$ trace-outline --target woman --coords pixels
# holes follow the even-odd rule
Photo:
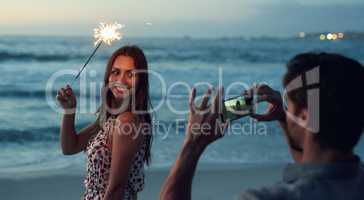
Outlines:
[[[107,200],[115,199],[132,200],[137,199],[137,193],[143,189],[144,181],[144,163],[149,164],[152,135],[150,127],[151,123],[151,116],[147,109],[150,104],[149,93],[148,68],[145,56],[141,49],[135,46],[125,46],[114,52],[108,62],[104,78],[104,85],[102,103],[99,109],[97,120],[77,133],[75,129],[75,121],[76,99],[69,85],[65,88],[61,88],[58,93],[57,98],[60,104],[65,111],[62,121],[60,134],[62,151],[66,155],[71,155],[84,151],[87,156],[87,175],[84,181],[86,190],[84,194],[84,200],[94,199]],[[144,129],[140,129],[141,125]]]

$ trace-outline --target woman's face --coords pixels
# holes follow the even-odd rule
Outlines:
[[[135,65],[134,60],[133,58],[128,56],[120,55],[115,60],[111,69],[111,71],[109,75],[109,85],[113,95],[117,101],[131,95],[133,90],[136,88],[136,84],[138,80],[137,74],[135,72]]]

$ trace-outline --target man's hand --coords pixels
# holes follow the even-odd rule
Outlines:
[[[218,116],[222,109],[223,88],[219,88],[215,96],[212,101],[212,105],[208,105],[209,100],[211,95],[211,89],[208,89],[202,99],[200,106],[196,107],[194,102],[196,95],[196,90],[194,87],[190,95],[189,104],[190,114],[189,112],[188,126],[187,126],[185,142],[189,142],[195,144],[200,145],[204,147],[217,140],[223,136],[228,123],[223,124],[218,120]]]
[[[267,85],[263,84],[254,87],[249,90],[244,92],[243,95],[257,95],[257,102],[261,102],[264,101],[268,102],[268,106],[267,111],[263,114],[252,114],[251,117],[252,117],[259,121],[272,121],[276,120],[281,121],[285,119],[285,112],[283,108],[283,104],[281,95],[279,91],[274,90]]]
[[[196,92],[195,88],[192,90],[189,102],[190,111],[187,130],[184,143],[175,163],[172,168],[161,190],[160,200],[190,200],[191,198],[192,182],[198,161],[205,148],[211,143],[222,137],[227,126],[227,123],[223,124],[219,123],[217,118],[220,110],[221,110],[221,99],[223,95],[223,90],[221,87],[214,98],[211,106],[208,106],[208,102],[211,94],[211,89],[208,90],[202,99],[201,105],[197,108],[194,103]]]
[[[258,95],[258,99],[257,100],[258,102],[265,101],[269,103],[268,108],[266,114],[262,115],[256,114],[251,115],[251,116],[259,121],[272,121],[277,120],[282,128],[288,144],[290,143],[288,129],[286,119],[286,114],[284,109],[281,95],[279,91],[276,91],[269,87],[269,86],[263,84],[255,87],[249,90],[244,92],[243,95],[250,95],[254,94]],[[294,160],[299,163],[302,159],[302,151],[297,151],[299,150],[292,148],[290,145],[290,150]]]

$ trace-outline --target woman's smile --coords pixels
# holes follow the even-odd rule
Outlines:
[[[123,84],[119,83],[111,83],[111,89],[113,93],[116,98],[120,98],[124,97],[129,94],[129,90],[127,86]]]
[[[117,87],[113,88],[115,89],[117,93],[124,94],[124,90],[125,92],[124,88]]]

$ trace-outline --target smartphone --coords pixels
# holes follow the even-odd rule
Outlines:
[[[221,115],[220,116],[221,121],[224,122],[229,121],[227,120],[233,121],[243,117],[251,114],[254,113],[253,98],[251,97],[238,96],[225,100],[223,103],[223,111]]]

